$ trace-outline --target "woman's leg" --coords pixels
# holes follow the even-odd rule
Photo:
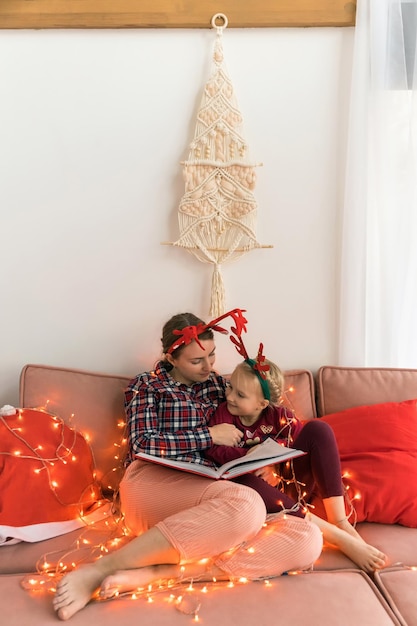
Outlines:
[[[308,520],[281,514],[274,514],[267,517],[266,523],[253,539],[206,562],[190,562],[183,565],[165,565],[144,568],[130,572],[126,571],[119,571],[105,579],[102,586],[102,596],[106,598],[125,592],[132,591],[156,581],[165,582],[169,580],[180,582],[184,579],[212,580],[214,577],[218,580],[245,577],[251,580],[276,577],[288,571],[310,569],[321,553],[323,542],[322,533],[317,525]]]
[[[183,566],[177,565],[164,565],[144,568],[129,572],[119,571],[105,580],[102,587],[102,597],[109,597],[122,592],[131,591],[157,581],[166,582],[170,579],[179,582],[184,578],[197,578],[201,580],[223,579],[233,577],[253,579],[276,577],[287,571],[302,570],[309,569],[320,555],[324,540],[338,548],[362,569],[371,572],[386,566],[386,556],[376,548],[354,537],[326,521],[314,515],[308,514],[307,519],[303,519],[282,515],[269,515],[266,524],[252,541],[211,560],[210,564],[198,562],[188,563]]]
[[[179,562],[179,554],[157,528],[152,528],[147,532],[134,539],[120,549],[69,573],[59,582],[53,601],[53,606],[60,619],[67,620],[87,604],[106,577],[116,571],[145,567],[150,565],[170,563],[174,564]]]
[[[321,553],[323,544],[323,536],[318,526],[307,519],[279,513],[268,516],[265,524],[253,540],[247,542],[236,550],[221,555],[214,560],[215,565],[224,572],[233,577],[245,577],[252,580],[279,576],[287,571],[302,570],[310,569]]]
[[[180,565],[162,564],[130,570],[120,570],[109,576],[104,579],[100,588],[100,598],[105,599],[116,597],[123,593],[139,592],[144,589],[149,592],[149,586],[156,582],[158,585],[179,584],[192,580],[196,582],[228,580],[230,577],[212,563],[208,563],[204,560]]]
[[[254,537],[264,523],[266,514],[265,507],[259,495],[251,489],[228,481],[213,481],[149,464],[154,470],[147,468],[142,474],[146,479],[136,488],[124,492],[128,503],[132,494],[140,494],[144,511],[148,505],[150,519],[154,519],[158,513],[178,510],[149,529],[118,550],[68,574],[59,582],[53,606],[61,619],[66,620],[86,605],[106,577],[121,570],[129,570],[161,564],[177,564],[182,561],[189,561],[212,557]],[[169,474],[175,474],[172,479],[177,486],[176,490],[161,490],[160,478],[164,486],[171,480]],[[146,520],[141,517],[138,526],[146,524]],[[152,483],[151,473],[155,479]],[[189,508],[182,509],[186,504]]]
[[[227,551],[250,540],[259,532],[266,520],[266,509],[261,497],[254,490],[227,480],[210,481],[203,494],[198,505],[181,511],[157,523],[156,526],[180,554],[180,562],[188,562],[212,557]]]

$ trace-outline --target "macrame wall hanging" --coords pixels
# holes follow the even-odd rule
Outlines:
[[[215,318],[225,312],[225,291],[221,270],[222,264],[236,259],[253,248],[273,247],[259,244],[256,235],[257,205],[253,193],[256,181],[255,164],[250,162],[248,147],[243,135],[242,117],[237,104],[232,83],[225,69],[222,44],[223,31],[228,25],[227,17],[220,13],[213,16],[211,26],[216,29],[211,75],[205,86],[201,103],[197,116],[194,138],[191,143],[187,161],[182,163],[185,183],[185,192],[181,200],[178,211],[180,236],[176,242],[169,244],[185,248],[199,260],[213,265],[210,316]]]

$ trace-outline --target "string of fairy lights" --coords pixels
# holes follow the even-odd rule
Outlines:
[[[75,569],[83,563],[91,562],[118,548],[130,540],[132,536],[126,526],[119,506],[116,473],[123,473],[123,451],[126,446],[126,422],[120,419],[117,424],[121,432],[120,442],[115,442],[114,466],[110,472],[112,479],[105,487],[109,495],[104,497],[102,488],[109,477],[103,476],[98,482],[91,438],[88,433],[81,433],[72,426],[74,414],[67,421],[47,411],[48,401],[45,406],[34,409],[17,409],[7,406],[0,410],[0,426],[16,440],[16,448],[0,451],[0,455],[11,456],[22,461],[35,461],[39,465],[33,470],[38,476],[45,475],[51,493],[62,506],[75,506],[83,527],[66,551],[56,551],[43,554],[36,564],[36,572],[25,576],[21,582],[23,588],[33,593],[42,592],[54,593],[58,581],[68,572]],[[217,581],[214,577],[208,583],[194,577],[187,577],[186,566],[183,566],[179,579],[160,581],[126,592],[115,590],[111,597],[96,596],[94,600],[103,601],[126,598],[155,602],[158,596],[198,623],[202,597],[221,585],[231,587],[249,582],[244,578]],[[56,468],[78,463],[78,458],[75,453],[76,441],[81,437],[89,450],[93,463],[92,483],[80,495],[79,501],[70,503],[64,501],[58,490],[62,487],[56,479]],[[49,420],[56,436],[56,448],[46,456],[44,443],[32,443],[25,434],[27,428],[25,411],[29,411],[33,423],[33,415]],[[289,513],[301,507],[305,513],[312,508],[306,500],[305,485],[296,479],[292,460],[286,462],[285,476],[279,475],[279,490],[293,482],[299,498],[292,509],[283,512]],[[289,426],[293,420],[294,410],[284,412],[280,425],[282,431],[288,430],[287,446],[292,443]],[[345,487],[346,499],[350,509],[348,516],[355,515],[355,509]],[[295,388],[291,387],[286,392],[286,404],[291,407],[289,399]],[[274,584],[266,578],[263,582],[267,587]],[[211,559],[205,559],[208,565]]]
[[[58,502],[65,507],[76,507],[81,516],[83,510],[89,507],[100,499],[100,488],[96,480],[95,471],[92,476],[92,482],[81,494],[78,502],[65,502],[60,494],[62,486],[55,475],[59,472],[58,468],[71,464],[77,463],[78,458],[75,452],[76,445],[81,435],[74,429],[67,426],[64,421],[55,415],[51,415],[42,409],[14,409],[13,414],[9,407],[6,414],[0,414],[0,423],[8,434],[13,436],[18,443],[14,449],[0,451],[0,455],[13,457],[22,461],[35,461],[39,466],[32,470],[35,475],[39,475],[44,472],[50,491]],[[56,446],[49,455],[44,455],[49,451],[44,443],[33,444],[24,434],[28,429],[33,434],[33,428],[28,428],[26,421],[35,419],[48,420],[55,432]],[[90,447],[92,461],[94,458]]]

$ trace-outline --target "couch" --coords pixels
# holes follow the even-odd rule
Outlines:
[[[370,493],[361,500],[355,500],[355,480],[351,479],[351,500],[358,515],[357,529],[363,538],[385,552],[389,559],[386,568],[372,575],[365,574],[351,561],[336,549],[326,545],[311,572],[295,572],[268,581],[195,583],[189,587],[156,590],[135,599],[128,596],[105,602],[93,601],[70,620],[75,626],[95,623],[127,626],[137,619],[142,625],[183,625],[198,621],[208,625],[268,626],[275,623],[351,626],[417,626],[417,520],[406,518],[417,505],[416,469],[417,461],[413,428],[416,427],[417,370],[323,366],[315,374],[308,370],[285,371],[286,403],[293,408],[301,419],[327,419],[335,429],[341,448],[342,467],[361,467],[370,474],[360,488]],[[46,561],[61,564],[86,561],[99,555],[103,545],[110,549],[129,539],[120,532],[116,504],[111,500],[120,476],[120,458],[124,425],[123,391],[130,377],[115,376],[79,370],[29,364],[22,369],[20,381],[20,407],[39,407],[69,423],[71,427],[89,437],[96,469],[96,479],[101,486],[104,497],[97,510],[105,512],[98,524],[77,523],[79,527],[40,541],[22,541],[0,545],[0,622],[6,626],[48,626],[58,621],[53,611],[48,587],[36,584],[31,588],[31,574],[38,572],[38,581],[43,579],[42,566]],[[382,482],[388,491],[373,499]],[[383,441],[382,449],[367,450],[379,440]],[[37,500],[29,485],[25,497]],[[350,423],[355,423],[353,438],[348,432]],[[396,475],[396,458],[401,469]],[[410,444],[403,450],[404,439]],[[379,434],[380,424],[386,429]],[[394,486],[389,485],[393,473]],[[372,505],[379,500],[379,508]],[[409,506],[401,504],[403,498]]]

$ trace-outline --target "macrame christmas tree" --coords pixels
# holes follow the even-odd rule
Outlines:
[[[253,193],[256,181],[255,164],[250,162],[247,144],[243,136],[242,119],[235,96],[232,83],[225,69],[222,42],[222,33],[227,24],[227,18],[219,13],[212,21],[213,27],[218,16],[224,20],[224,27],[216,27],[217,32],[214,48],[211,75],[205,86],[201,103],[197,116],[194,138],[190,145],[188,159],[183,164],[185,191],[179,206],[179,219],[180,237],[173,245],[183,247],[201,261],[213,265],[210,314],[213,317],[223,314],[225,307],[225,291],[220,265],[237,258],[254,248],[267,247],[258,243],[256,236],[257,206]]]

